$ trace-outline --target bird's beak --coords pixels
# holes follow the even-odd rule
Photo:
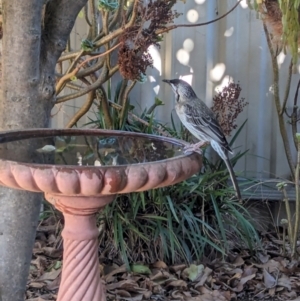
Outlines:
[[[176,87],[175,86],[171,81],[171,80],[164,79],[163,81],[162,79],[163,82],[168,83],[171,87],[173,92],[176,93],[178,93],[176,91]]]

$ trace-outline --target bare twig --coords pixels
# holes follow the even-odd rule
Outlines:
[[[286,110],[286,106],[288,99],[291,85],[291,81],[293,69],[293,61],[291,60],[289,67],[288,77],[286,87],[284,98],[280,115],[284,115],[283,114]]]
[[[297,240],[298,236],[297,236],[299,228],[300,220],[300,199],[299,182],[300,162],[300,134],[298,133],[297,132],[296,137],[298,143],[297,162],[295,174],[295,180],[296,200],[296,209],[294,229],[293,236],[292,253],[292,257],[295,257],[297,250]]]
[[[109,32],[109,26],[108,21],[109,17],[108,19],[109,16],[108,11],[103,11],[103,10],[101,11],[102,15],[102,26],[104,34],[107,35]]]
[[[108,43],[120,36],[124,31],[125,30],[132,26],[136,20],[138,12],[139,2],[141,0],[135,0],[134,5],[133,3],[133,8],[130,20],[129,21],[125,26],[119,28],[109,34],[105,36],[94,44],[96,49],[97,48],[103,46]]]
[[[76,57],[80,52],[82,50],[75,50],[77,51],[73,51],[67,52],[61,56],[58,60],[58,62],[60,62],[72,59]],[[103,32],[100,32],[99,35],[96,36],[92,42],[93,43],[103,38],[104,34]],[[86,51],[85,50],[84,54],[95,55],[92,52]]]
[[[81,70],[76,74],[77,78],[81,78],[85,76],[87,76],[94,73],[103,67],[106,60],[105,61],[105,57],[102,57],[98,62],[93,65],[82,70]],[[119,44],[117,39],[116,41],[112,43],[110,50],[113,50],[111,49],[118,46]],[[109,52],[110,54],[110,51]]]
[[[297,104],[298,100],[298,94],[300,86],[300,81],[299,79],[297,86],[294,98],[294,102],[293,109],[290,119],[291,117],[291,122],[293,137],[293,139],[295,146],[298,152],[298,142],[296,138],[297,131],[298,113],[298,108]]]
[[[136,83],[136,81],[134,81],[126,88],[122,101],[122,107],[121,114],[119,122],[119,127],[121,128],[125,121],[126,113],[126,112],[128,109],[129,94],[135,85]]]
[[[292,177],[294,178],[295,176],[295,168],[293,160],[289,143],[289,139],[287,133],[285,121],[282,114],[281,113],[282,109],[280,101],[279,86],[279,72],[278,65],[275,53],[272,44],[269,33],[267,27],[265,23],[263,23],[263,26],[269,50],[270,51],[273,70],[273,82],[274,96],[274,100],[276,108],[280,131],[285,151],[286,156],[291,172]]]
[[[91,28],[92,25],[89,19],[88,14],[88,4],[86,4],[84,8],[85,21],[87,22],[88,26],[90,26]]]
[[[66,88],[67,87],[74,90],[78,91],[83,88],[82,87],[82,86],[79,85],[72,82],[70,82],[66,84]]]
[[[145,126],[149,126],[150,124],[146,121],[143,119],[142,119],[136,115],[131,112],[128,112],[128,116],[129,115],[131,119],[135,120],[145,125]],[[153,125],[150,125],[155,129],[162,135],[166,137],[172,137],[169,133],[163,130],[159,127],[157,127]],[[110,106],[118,110],[122,110],[122,106],[119,105],[114,102],[110,101],[108,101]]]
[[[66,126],[66,128],[72,128],[80,119],[82,117],[88,112],[92,105],[95,97],[95,91],[92,91],[88,93],[86,100],[84,104],[79,110],[71,119]]]
[[[120,88],[118,97],[117,102],[122,106],[123,97],[128,83],[128,80],[127,79],[123,79],[121,82],[121,86]]]
[[[102,57],[98,62],[93,65],[79,71],[76,75],[77,78],[82,78],[94,73],[102,68],[103,68],[105,61],[105,57]]]
[[[290,244],[292,245],[294,234],[293,235],[293,230],[294,230],[292,226],[292,216],[290,207],[289,200],[285,187],[283,187],[282,190],[284,196],[284,200],[286,212],[288,223],[288,235]]]
[[[124,29],[126,29],[133,25],[137,15],[138,4],[139,0],[135,0],[135,1],[132,7],[129,11],[131,16],[130,20],[123,28],[119,28],[111,33],[104,37],[104,32],[92,42],[95,42],[95,49],[102,46],[116,38],[123,33]],[[207,25],[216,22],[225,17],[235,9],[239,4],[243,0],[240,0],[234,5],[235,6],[223,15],[213,20],[206,22],[194,24],[185,24],[173,25],[160,30],[155,33],[161,34],[172,30],[181,27],[197,27]],[[80,53],[77,51],[73,51],[75,52],[68,53],[61,56],[58,61],[64,61],[75,57]],[[109,25],[109,29],[110,31],[117,22],[119,18],[119,10]],[[121,5],[118,6],[121,7]]]
[[[124,6],[125,5],[124,0],[120,0],[119,3],[120,1],[117,12],[115,13],[113,18],[109,24],[109,30],[112,30],[115,25],[119,22],[121,21],[121,13]]]
[[[64,88],[67,81],[63,79],[66,78],[66,75],[71,74],[74,74],[70,72],[74,69],[74,68],[78,62],[81,58],[84,53],[84,52],[82,49],[70,65],[67,71],[65,76],[62,77],[60,79],[57,85],[56,86],[56,95],[58,95],[62,90]],[[70,77],[71,78],[73,75],[70,76]],[[75,71],[74,71],[74,72],[78,73]]]
[[[109,26],[108,22],[109,18],[109,14],[108,11],[102,11],[102,24],[103,24],[102,28],[105,35],[108,35],[109,33]],[[106,64],[109,71],[111,67],[110,62],[110,56],[106,56]],[[105,44],[106,51],[108,51],[110,48],[110,42],[106,43],[108,44]]]
[[[56,86],[57,95],[60,92],[63,86],[67,81],[71,80],[71,78],[76,76],[77,72],[89,61],[93,60],[93,59],[101,57],[109,53],[118,47],[119,47],[120,44],[118,44],[116,45],[107,51],[96,56],[85,59],[82,63],[71,72],[67,74],[66,74],[62,77],[60,79]],[[84,94],[86,94],[85,92]]]
[[[110,112],[109,113],[108,101],[105,90],[104,89],[101,85],[98,90],[96,92],[96,96],[99,102],[99,104],[102,109],[104,115],[105,123],[106,124],[108,129],[113,129],[113,120],[112,120]]]
[[[97,35],[97,11],[96,4],[94,0],[90,0],[88,1],[92,18],[91,24],[93,25],[90,28],[89,34],[88,37],[89,40],[93,40]]]
[[[91,90],[99,88],[99,86],[103,84],[105,81],[111,77],[118,71],[119,67],[120,66],[116,65],[108,72],[105,78],[99,77],[96,82],[95,82],[89,86],[86,87],[75,93],[68,94],[64,96],[58,97],[56,103],[61,103],[84,95],[91,91]]]
[[[177,28],[184,27],[197,27],[211,24],[212,23],[216,22],[222,19],[232,12],[240,3],[243,0],[239,0],[230,10],[223,15],[213,20],[207,22],[192,24],[186,24],[172,25],[160,30],[155,33],[160,34],[161,34]]]
[[[72,59],[77,56],[80,53],[81,49],[80,51],[76,50],[77,51],[73,51],[67,52],[61,56],[58,60],[58,62],[61,62]]]

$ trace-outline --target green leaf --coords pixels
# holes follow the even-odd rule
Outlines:
[[[155,97],[155,105],[157,106],[161,106],[166,104],[161,100],[159,98]]]
[[[221,234],[223,241],[225,245],[225,249],[227,249],[227,246],[228,244],[225,232],[225,230],[221,215],[218,205],[214,196],[212,195],[211,194],[211,199],[213,204],[214,210],[215,216],[216,214],[217,221]]]
[[[83,10],[81,10],[78,15],[79,18],[83,18],[84,17],[84,13]]]
[[[143,265],[139,264],[134,264],[130,266],[131,272],[140,274],[149,275],[151,274],[151,271],[148,266]]]
[[[46,145],[41,148],[37,149],[37,152],[44,153],[50,153],[55,151],[56,149],[56,147],[52,145]]]
[[[115,11],[119,6],[119,4],[118,0],[99,0],[98,4],[99,10],[111,11]]]
[[[166,198],[168,202],[169,206],[170,209],[175,220],[179,223],[179,219],[177,215],[174,207],[173,202],[169,195],[167,195]]]
[[[192,264],[189,267],[183,270],[183,274],[187,276],[189,280],[194,281],[202,274],[204,270],[204,266],[201,264],[197,266],[198,265]]]
[[[53,267],[55,270],[56,270],[62,267],[62,262],[58,260],[59,261],[56,261]]]
[[[94,49],[94,45],[93,42],[87,39],[83,40],[82,39],[81,45],[81,49],[85,51],[92,51]]]

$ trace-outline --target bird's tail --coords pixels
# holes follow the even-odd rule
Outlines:
[[[226,165],[229,172],[232,183],[236,193],[236,195],[239,201],[242,201],[242,197],[241,194],[236,177],[234,172],[233,167],[229,158],[227,155],[225,160],[224,158],[224,161]]]

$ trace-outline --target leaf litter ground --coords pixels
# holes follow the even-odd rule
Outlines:
[[[287,300],[300,301],[300,261],[292,260],[282,254],[288,251],[288,246],[284,246],[282,240],[278,240],[275,235],[268,233],[263,236],[263,251],[251,256],[248,250],[232,251],[225,259],[205,260],[199,265],[180,264],[169,266],[160,260],[148,266],[141,263],[132,266],[132,272],[127,272],[125,265],[120,265],[116,263],[104,264],[105,260],[99,254],[99,265],[103,282],[106,286],[107,300],[124,300],[133,301],[150,300],[161,301],[165,300],[202,301],[259,300],[268,300],[272,301]],[[56,300],[58,288],[60,283],[62,264],[62,252],[63,248],[61,235],[62,225],[52,216],[41,223],[38,228],[31,264],[30,273],[27,285],[26,300],[35,301],[45,301]]]

